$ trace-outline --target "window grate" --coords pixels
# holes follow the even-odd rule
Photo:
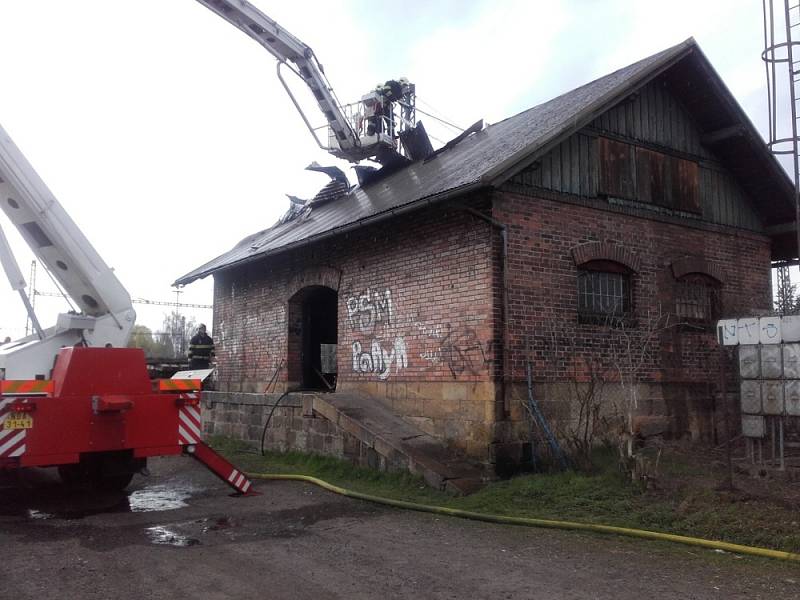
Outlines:
[[[716,320],[719,310],[719,291],[716,286],[702,282],[687,280],[679,280],[676,285],[676,313],[678,317],[687,320],[698,322],[710,323]]]
[[[590,315],[627,316],[630,312],[630,279],[628,274],[599,271],[581,271],[578,275],[578,305],[580,314]]]

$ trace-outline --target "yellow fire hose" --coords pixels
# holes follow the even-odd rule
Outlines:
[[[311,476],[292,474],[248,473],[248,476],[255,479],[300,481],[314,484],[331,492],[352,498],[403,509],[457,517],[492,523],[571,530],[579,530],[620,535],[652,540],[668,541],[716,550],[723,550],[727,552],[800,562],[800,554],[680,535],[598,524],[485,514],[446,507],[421,504],[371,495],[336,486],[325,481]]]

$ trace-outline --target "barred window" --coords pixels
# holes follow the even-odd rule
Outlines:
[[[591,317],[622,317],[631,315],[631,281],[630,274],[624,267],[607,261],[595,261],[586,265],[578,272],[578,308],[580,316]]]
[[[675,312],[679,318],[688,322],[703,324],[709,324],[715,322],[720,314],[720,284],[710,277],[699,274],[691,274],[680,278],[676,283],[675,304]]]

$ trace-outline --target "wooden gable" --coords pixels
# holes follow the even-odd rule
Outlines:
[[[598,117],[588,126],[566,139],[531,166],[514,176],[509,182],[523,188],[538,188],[616,203],[622,202],[643,209],[690,219],[758,231],[763,231],[763,223],[754,207],[754,202],[716,156],[702,144],[702,137],[690,114],[670,92],[663,79],[656,79]]]

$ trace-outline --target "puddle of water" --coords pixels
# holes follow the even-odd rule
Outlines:
[[[166,545],[178,547],[188,547],[200,544],[200,540],[177,533],[163,526],[155,526],[144,530],[151,543],[159,545]]]
[[[47,481],[35,486],[16,486],[0,493],[0,516],[18,516],[31,521],[42,521],[54,519],[73,520],[104,513],[145,512],[166,511],[178,509],[188,506],[188,500],[203,489],[183,482],[173,482],[145,487],[128,493],[92,490],[80,488],[71,488],[58,483]]]
[[[233,528],[238,527],[238,523],[237,523],[228,517],[221,517],[212,520],[208,519],[203,519],[197,522],[206,524],[202,528],[202,533],[206,533],[210,531],[216,531],[227,530]]]
[[[149,486],[142,489],[131,492],[128,497],[131,512],[145,512],[174,510],[187,506],[187,501],[198,489],[189,485],[174,483],[169,484]]]

